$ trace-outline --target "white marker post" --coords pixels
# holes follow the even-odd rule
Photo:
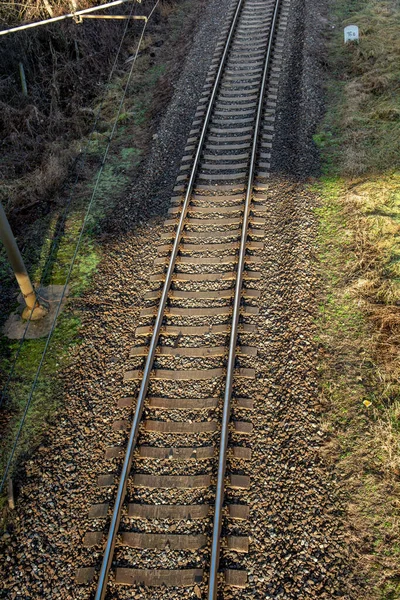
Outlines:
[[[359,29],[357,25],[349,25],[344,28],[344,41],[345,43],[357,41],[359,40]]]

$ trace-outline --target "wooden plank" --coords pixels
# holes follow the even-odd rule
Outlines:
[[[218,217],[211,219],[203,218],[188,217],[186,221],[188,225],[195,226],[218,226],[222,225],[233,226],[241,225],[242,221],[242,218],[238,217],[237,218],[233,217],[229,218],[222,217]],[[172,226],[177,225],[178,219],[167,219],[164,223],[165,226]],[[241,179],[246,175],[240,175]]]
[[[207,141],[206,148],[211,149],[212,147],[209,142],[218,142],[218,144],[235,144],[235,147],[246,147],[250,145],[246,143],[253,138],[251,135],[247,133],[240,135],[226,135],[222,136],[218,135],[211,135],[207,136]],[[228,146],[224,146],[225,149],[228,149]],[[224,130],[225,134],[229,131]],[[220,148],[223,146],[217,146]]]
[[[258,265],[263,263],[263,261],[262,257],[254,255],[247,255],[245,258],[245,263],[246,263],[250,265]]]
[[[219,108],[214,111],[214,114],[218,117],[222,117],[228,119],[239,116],[239,117],[252,114],[254,111],[255,103],[247,103],[239,106],[231,107],[227,106],[223,108]],[[240,156],[242,156],[244,160],[250,156],[247,154],[236,155],[227,155],[222,155],[221,159],[226,161],[231,160],[240,160]],[[214,160],[220,158],[213,155],[204,155],[204,160]],[[212,123],[219,123],[223,121],[220,119],[214,119]]]
[[[187,381],[196,380],[206,380],[224,376],[225,369],[221,368],[215,368],[213,369],[180,370],[153,369],[150,374],[150,379],[157,380],[183,380]],[[139,370],[132,370],[124,373],[124,381],[129,381],[142,378],[143,372]],[[245,377],[251,377],[251,375],[242,374]],[[247,369],[246,371],[251,371]]]
[[[164,398],[150,397],[148,400],[149,406],[155,408],[178,409],[185,409],[198,410],[206,408],[213,408],[217,407],[219,401],[218,398],[203,398],[199,399],[195,398]]]
[[[225,580],[225,584],[229,586],[235,587],[242,588],[246,587],[247,583],[247,572],[242,570],[227,569],[224,574]]]
[[[225,194],[230,195],[245,194],[246,190],[245,183],[232,182],[225,184],[214,184],[212,187],[208,184],[197,184],[194,189],[192,193],[201,195],[204,194],[209,195],[215,193],[215,195],[223,195]]]
[[[85,567],[81,568],[78,568],[75,575],[75,580],[78,585],[89,583],[93,580],[95,572],[95,568],[93,567]]]
[[[233,297],[234,288],[227,288],[229,289],[222,290],[190,291],[184,291],[174,290],[171,294],[171,298],[184,299],[229,299]],[[258,299],[260,295],[260,291],[253,289],[243,288],[242,293],[243,298],[251,298]]]
[[[200,299],[204,300],[213,299],[233,299],[234,290],[232,287],[224,290],[187,291],[183,290],[171,290],[169,294],[170,298],[175,299]],[[145,294],[145,300],[156,300],[160,299],[161,295],[161,290],[156,290]],[[243,292],[245,297],[245,291]]]
[[[98,545],[102,543],[104,535],[102,531],[98,531],[96,532],[87,532],[84,537],[83,542],[83,546],[87,548],[90,548]]]
[[[226,75],[227,75],[226,80],[232,80],[232,76],[234,78],[238,76],[244,77],[248,76],[252,78],[256,76],[260,76],[263,69],[262,63],[257,61],[250,61],[244,64],[235,62],[235,68],[230,68],[225,71]]]
[[[133,403],[136,400],[132,397],[123,397],[118,400],[118,407],[121,408],[127,407],[131,407]]]
[[[236,447],[233,447],[233,457],[238,459],[247,460],[251,460],[252,454],[252,452],[250,448],[238,446],[234,446]]]
[[[216,431],[217,427],[216,422],[212,421],[193,422],[189,423],[190,422],[160,421],[146,420],[144,423],[145,428],[149,431],[167,433],[174,433],[178,434],[183,433],[200,433]],[[100,487],[107,487],[106,483],[107,481],[106,476],[102,476],[105,483]],[[128,423],[126,429],[131,425]]]
[[[216,272],[208,273],[180,273],[175,271],[173,275],[173,281],[202,282],[207,281],[211,282],[218,281],[223,281],[236,280],[237,274],[233,271]],[[165,278],[165,273],[161,272],[150,276],[150,282],[163,282]]]
[[[270,184],[265,183],[255,182],[254,184],[254,188],[259,191],[270,191],[271,189],[271,188]]]
[[[253,93],[258,89],[259,85],[257,80],[249,82],[245,81],[246,82],[241,82],[238,80],[233,81],[235,82],[229,81],[231,82],[223,82],[222,87],[226,90],[232,92],[234,87],[235,89],[242,88],[244,92]]]
[[[235,271],[225,271],[223,272],[197,273],[190,272],[192,273],[175,272],[173,279],[179,282],[212,282],[225,281],[236,280],[237,275]]]
[[[228,549],[234,551],[242,553],[248,553],[249,549],[249,540],[248,536],[239,536],[231,535],[226,537],[226,541]]]
[[[216,161],[221,160],[225,161],[232,160],[241,160],[248,159],[250,155],[247,151],[246,153],[236,154],[205,154],[204,157],[205,160]],[[241,111],[230,110],[229,115],[242,113]],[[216,110],[214,114],[227,114],[226,112],[222,110]],[[247,104],[248,109],[254,107],[256,103]],[[245,108],[247,105],[241,105]],[[238,197],[243,200],[242,196]]]
[[[257,271],[249,270],[245,270],[243,274],[244,279],[253,280],[258,280],[262,278],[262,276],[261,272]]]
[[[241,202],[232,205],[224,206],[203,206],[193,205],[187,210],[190,214],[194,213],[203,214],[212,214],[216,213],[221,214],[230,214],[239,212],[243,212],[244,207],[242,195],[239,196],[237,196],[237,202]],[[181,206],[173,206],[168,211],[169,214],[181,214]],[[202,200],[210,201],[210,200],[214,201],[214,197],[203,197]],[[215,165],[222,169],[223,167]],[[224,200],[223,196],[221,200]]]
[[[256,373],[255,369],[247,368],[236,368],[233,376],[240,377],[251,379],[255,379]]]
[[[225,75],[223,85],[230,84],[241,86],[247,87],[254,84],[259,82],[261,78],[261,73],[248,74],[241,71],[236,71],[236,74],[233,70],[232,75]],[[238,120],[238,122],[243,123],[243,119]],[[215,123],[217,119],[213,119],[212,122]],[[247,118],[244,122],[248,124]],[[256,118],[253,116],[252,121]]]
[[[202,175],[205,179],[207,175],[204,171],[227,171],[229,172],[224,174],[227,175],[229,179],[236,179],[238,174],[236,173],[230,173],[230,171],[238,171],[240,170],[245,171],[248,166],[248,162],[239,162],[237,163],[231,161],[236,159],[232,156],[230,157],[231,163],[221,163],[217,164],[206,162],[201,163]],[[232,123],[232,119],[226,118],[228,119],[213,119],[213,124],[222,124],[226,123],[228,124]],[[254,116],[249,119],[240,119],[240,122],[247,121],[254,121]],[[195,207],[193,206],[188,210],[195,212]],[[217,178],[214,173],[209,173],[208,175],[213,175],[213,178]],[[222,174],[218,176],[222,178]]]
[[[235,143],[231,143],[227,144],[228,140],[226,137],[222,140],[219,138],[214,136],[210,136],[207,143],[205,145],[206,150],[217,151],[221,150],[225,151],[232,150],[232,151],[245,149],[250,147],[250,142],[246,141],[240,141],[237,137],[230,138],[229,142],[237,142]],[[211,137],[215,141],[221,142],[220,144],[210,144]],[[251,139],[251,136],[241,136],[241,138],[246,140]],[[223,141],[223,146],[221,143]]]
[[[141,487],[153,489],[159,488],[160,489],[197,489],[209,487],[211,483],[211,477],[209,474],[203,475],[159,475],[135,474],[133,478],[133,485],[137,487]]]
[[[167,307],[164,314],[171,317],[179,316],[184,317],[206,317],[230,315],[232,313],[232,309],[231,305],[222,305],[224,306],[212,307],[196,307],[184,308],[172,306]],[[140,318],[142,318],[156,315],[158,311],[158,306],[157,305],[144,309],[140,313]],[[242,314],[259,315],[259,307],[242,305],[241,310]]]
[[[195,357],[222,356],[226,354],[226,346],[214,346],[192,347],[157,346],[156,355],[176,356]],[[148,346],[141,346],[130,349],[130,357],[148,355]]]
[[[240,90],[235,90],[231,87],[228,89],[221,89],[219,95],[219,101],[225,101],[230,103],[242,101],[247,101],[251,100],[258,99],[258,95],[251,90],[248,92]]]
[[[15,504],[14,487],[13,478],[9,477],[7,485],[7,494],[8,506],[10,510],[14,510],[15,508]]]
[[[188,357],[206,357],[223,356],[226,354],[227,350],[226,346],[213,346],[191,347],[159,346],[156,348],[156,355],[172,356],[181,357],[181,356]],[[131,349],[130,353],[130,357],[141,356],[147,356],[148,352],[148,346],[138,346]],[[253,356],[257,356],[257,348],[249,346],[238,347],[237,353],[242,355]]]
[[[165,459],[174,460],[187,460],[191,459],[196,460],[200,460],[213,457],[215,453],[215,449],[213,446],[199,447],[164,447],[140,446],[139,451],[139,458],[146,458]]]
[[[121,420],[113,421],[112,428],[115,431],[125,431],[129,425],[129,421],[125,419]]]
[[[105,454],[105,458],[106,460],[110,460],[116,458],[117,458],[121,455],[123,451],[123,447],[121,446],[114,446],[106,448]]]
[[[156,519],[185,520],[191,520],[202,519],[208,516],[210,508],[209,505],[153,505],[135,504],[133,503],[128,505],[128,517],[131,518]]]
[[[250,485],[250,477],[246,475],[241,475],[231,474],[229,478],[229,483],[228,487],[229,487],[233,489],[249,489]]]
[[[230,332],[231,325],[228,323],[222,325],[196,326],[175,326],[169,325],[161,327],[161,335],[181,336],[194,336],[210,334],[225,334]],[[136,328],[135,332],[136,336],[145,335],[151,335],[154,329],[150,326],[141,326]],[[239,324],[239,333],[253,333],[256,329],[255,325],[251,324]]]
[[[167,433],[194,433],[213,432],[217,430],[218,424],[216,421],[204,421],[196,422],[180,421],[182,422],[174,421],[145,420],[144,424],[147,431]]]
[[[109,508],[109,503],[102,503],[100,504],[95,504],[90,507],[89,512],[89,519],[105,518],[107,516]]]
[[[250,217],[250,221],[253,226],[257,225],[260,226],[264,226],[266,222],[266,219],[264,218],[255,217],[251,215]]]
[[[184,273],[175,271],[173,275],[173,281],[182,282],[214,282],[236,280],[237,276],[236,271],[229,271],[205,273]],[[262,276],[260,271],[245,270],[243,274],[244,280],[259,280]],[[150,276],[150,282],[163,282],[165,279],[165,273],[161,272]]]
[[[237,350],[237,354],[239,355],[252,356],[257,356],[257,348],[256,348],[252,346],[239,346]]]
[[[185,569],[169,570],[147,569],[135,569],[118,567],[116,570],[115,584],[120,585],[143,585],[151,587],[165,586],[170,587],[187,587],[192,586],[197,583],[201,583],[203,578],[203,569]]]
[[[232,311],[232,307],[229,305],[226,306],[214,307],[197,307],[183,308],[172,306],[166,307],[165,314],[172,317],[177,316],[207,317],[216,316],[220,316],[230,314]],[[140,318],[148,316],[155,316],[158,311],[158,306],[154,306],[142,310],[140,313]]]
[[[204,534],[195,535],[173,534],[166,534],[162,533],[158,534],[146,533],[140,533],[122,532],[122,545],[134,548],[151,549],[162,549],[169,548],[172,550],[196,550],[205,546],[207,542],[207,538]]]
[[[229,512],[229,517],[236,520],[248,520],[249,516],[249,506],[245,505],[235,504],[230,504],[228,508]]]
[[[228,250],[235,251],[239,248],[239,240],[235,239],[234,241],[228,242],[223,242],[207,244],[183,243],[180,246],[180,251],[188,253],[204,253],[205,251],[210,252],[219,252]],[[250,241],[247,245],[248,250],[252,250],[263,249],[264,245],[262,242],[256,242]],[[169,255],[172,248],[172,244],[167,244],[158,247],[158,253],[166,253],[166,251]],[[264,207],[262,207],[263,211]]]
[[[114,485],[115,483],[115,475],[113,474],[106,474],[102,475],[99,475],[97,479],[97,485],[100,487],[110,487]]]
[[[250,422],[238,421],[234,421],[235,432],[241,434],[250,435],[253,431],[253,424]]]
[[[246,409],[253,409],[254,407],[254,400],[246,398],[238,398],[236,400],[238,407]]]
[[[191,254],[188,255],[182,255],[177,258],[176,264],[178,267],[182,265],[226,265],[238,263],[238,254],[229,254],[217,256],[198,256]],[[261,257],[247,254],[245,257],[245,262],[249,264],[260,264],[264,261]],[[170,261],[170,256],[162,256],[155,259],[154,264],[155,266],[168,265]],[[207,248],[203,247],[203,252],[205,252]],[[143,311],[140,314],[142,317]]]
[[[235,237],[235,238],[239,237],[242,230],[238,229],[231,230],[217,231],[198,231],[184,230],[182,235],[182,239],[186,240],[197,239],[219,239]],[[160,240],[172,240],[174,237],[174,232],[172,231],[170,232],[163,232],[160,236]]]
[[[226,371],[224,368],[215,368],[213,369],[176,370],[158,369],[154,369],[150,374],[150,379],[154,380],[183,381],[187,381],[208,380],[224,376]],[[235,376],[250,379],[254,379],[256,375],[255,369],[247,368],[235,368]],[[132,370],[124,373],[124,381],[139,380],[143,378],[143,372],[140,370]]]
[[[251,133],[254,129],[250,126],[247,126],[243,127],[222,128],[216,127],[210,127],[209,130],[212,134],[213,133],[220,135],[232,134]]]

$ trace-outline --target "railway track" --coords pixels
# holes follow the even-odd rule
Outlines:
[[[84,544],[103,556],[99,575],[93,566],[79,568],[77,582],[97,581],[96,600],[116,597],[115,586],[126,586],[126,597],[139,597],[134,590],[152,588],[151,597],[178,597],[180,588],[195,588],[196,596],[214,600],[225,587],[244,589],[249,575],[241,566],[241,556],[249,551],[250,508],[245,496],[251,485],[251,440],[254,399],[247,384],[257,376],[252,366],[257,350],[248,340],[254,339],[257,308],[260,253],[263,247],[264,215],[283,39],[290,0],[240,0],[234,3],[216,49],[188,140],[155,265],[156,269],[146,300],[148,306],[142,311],[125,378],[132,386],[132,396],[119,400],[120,411],[133,412],[133,418],[118,419],[113,426],[121,443],[107,449],[105,457],[111,461],[110,472],[99,477],[98,484],[112,492],[114,501],[93,505],[89,511],[96,530],[86,533]],[[110,516],[109,531],[105,542],[104,519]],[[123,465],[118,476],[116,466],[124,455]]]

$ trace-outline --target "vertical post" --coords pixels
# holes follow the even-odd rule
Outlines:
[[[19,68],[21,83],[23,95],[26,96],[28,95],[26,79],[25,74],[24,67],[22,62],[19,63]]]
[[[0,203],[0,239],[4,244],[8,258],[18,283],[26,305],[26,307],[23,312],[22,317],[26,319],[36,320],[41,318],[47,314],[47,309],[39,304],[36,294],[26,269],[24,263],[1,202]]]

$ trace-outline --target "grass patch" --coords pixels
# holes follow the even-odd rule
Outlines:
[[[321,151],[324,174],[315,188],[321,200],[318,208],[320,265],[324,288],[317,322],[321,356],[319,368],[321,396],[324,407],[323,426],[329,438],[323,452],[338,473],[347,506],[348,537],[358,555],[358,571],[367,584],[368,598],[372,600],[392,600],[400,598],[399,540],[400,536],[400,202],[400,172],[395,170],[400,150],[400,12],[395,3],[370,0],[340,0],[334,3],[332,19],[336,31],[329,39],[329,72],[326,77],[327,109],[325,119],[314,139]],[[360,44],[343,45],[343,26],[352,23],[360,26]]]
[[[317,321],[322,358],[319,367],[321,395],[324,408],[323,427],[330,438],[323,451],[328,461],[332,461],[340,477],[347,502],[349,534],[359,553],[359,570],[372,589],[369,598],[385,600],[400,597],[398,541],[400,537],[400,395],[400,266],[398,262],[400,225],[400,174],[366,179],[356,182],[337,177],[324,177],[316,187],[322,203],[318,209],[321,276],[324,282],[324,292]]]
[[[329,41],[329,76],[327,80],[328,94],[331,100],[322,131],[317,133],[313,140],[323,149],[326,170],[354,177],[369,172],[380,173],[397,165],[400,152],[400,13],[398,3],[378,0],[337,0],[333,6],[332,22],[334,29]],[[343,27],[349,24],[358,24],[360,31],[360,42],[343,45]]]
[[[397,3],[372,0],[338,0],[332,5],[331,24],[335,26],[328,42],[328,70],[326,77],[327,109],[325,119],[314,139],[321,151],[324,175],[315,188],[321,200],[318,208],[320,265],[324,286],[318,318],[318,341],[321,347],[319,371],[321,396],[324,407],[323,426],[330,439],[322,451],[338,473],[347,507],[348,537],[358,555],[358,572],[366,582],[369,600],[396,600],[400,598],[400,572],[399,549],[400,527],[400,173],[396,168],[400,151],[400,11]],[[343,45],[343,26],[356,23],[360,29],[360,43]]]

